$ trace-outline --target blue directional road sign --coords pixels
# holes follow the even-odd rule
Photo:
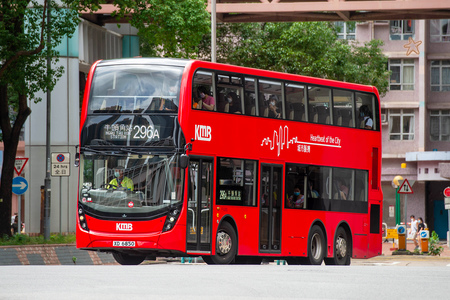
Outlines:
[[[17,195],[21,195],[27,191],[28,187],[28,183],[26,179],[22,177],[16,177],[14,178],[13,179],[12,188],[12,192]]]
[[[403,226],[399,226],[398,229],[398,233],[400,234],[404,234],[405,232],[405,227]]]

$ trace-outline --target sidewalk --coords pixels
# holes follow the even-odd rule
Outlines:
[[[398,248],[397,244],[393,245],[392,239],[388,239],[390,240],[387,242],[383,242],[382,245],[382,255],[387,256],[392,256],[392,253]],[[442,241],[438,244],[444,249],[440,256],[435,256],[438,257],[446,257],[450,258],[450,250],[448,246],[447,245],[446,241]],[[411,241],[407,241],[406,246],[407,250],[414,252],[414,247],[415,249],[414,243]]]

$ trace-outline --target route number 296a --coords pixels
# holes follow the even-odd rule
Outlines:
[[[140,125],[135,125],[133,128],[134,136],[133,134],[133,139],[160,139],[159,132],[153,125],[147,126],[143,125],[139,126]]]

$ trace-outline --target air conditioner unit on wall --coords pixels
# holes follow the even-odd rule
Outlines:
[[[381,123],[387,123],[387,115],[385,114],[381,114]]]

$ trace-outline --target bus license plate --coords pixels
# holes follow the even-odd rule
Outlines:
[[[135,247],[135,241],[113,241],[113,247]]]

